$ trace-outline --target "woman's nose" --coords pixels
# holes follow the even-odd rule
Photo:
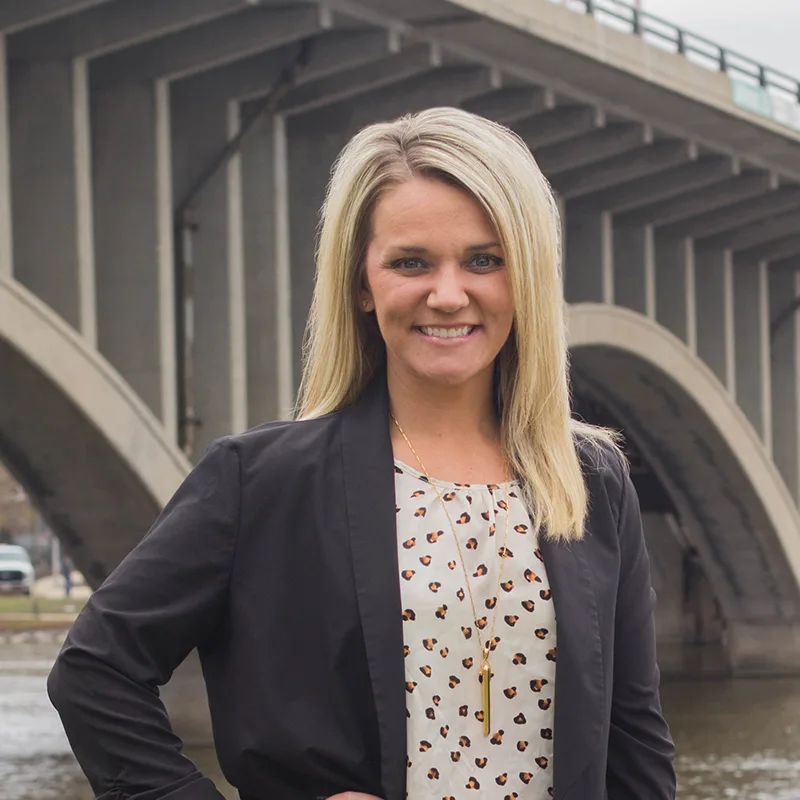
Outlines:
[[[454,266],[443,266],[433,274],[433,283],[428,298],[428,306],[445,312],[452,313],[468,305],[469,299],[464,282],[464,275],[459,265]]]

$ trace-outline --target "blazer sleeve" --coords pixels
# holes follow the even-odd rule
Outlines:
[[[61,717],[69,742],[97,797],[107,800],[218,800],[223,796],[182,752],[182,743],[173,731],[157,688],[168,682],[174,670],[194,648],[210,641],[224,619],[227,591],[238,527],[240,478],[238,455],[233,445],[223,440],[213,444],[176,492],[141,543],[136,546],[92,596],[71,629],[46,683],[49,696]]]
[[[676,780],[673,763],[675,751],[668,726],[662,714],[659,693],[660,672],[656,662],[656,642],[654,620],[655,593],[651,585],[649,559],[645,545],[638,499],[630,478],[624,470],[618,520],[618,530],[621,562],[615,622],[613,687],[607,768],[607,788],[609,800],[674,800],[676,791]]]

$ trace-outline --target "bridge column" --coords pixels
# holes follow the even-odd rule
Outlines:
[[[795,500],[800,502],[800,313],[796,311],[789,317],[784,319],[771,338],[771,364],[772,438],[773,458]],[[770,271],[769,279],[770,317],[773,321],[777,316],[800,296],[800,261],[795,261],[783,269]]]
[[[90,120],[87,62],[80,58],[68,61],[41,61],[13,60],[9,62],[9,88],[14,267],[15,276],[56,311],[91,343],[96,342],[96,316],[92,209]]]
[[[168,84],[160,82],[120,84],[92,92],[92,113],[94,152],[94,204],[98,311],[98,347],[165,425],[171,441],[177,440],[177,422],[175,314],[169,94]]]
[[[595,302],[600,303],[614,303],[615,295],[612,221],[610,212],[583,209],[567,202],[565,220],[564,263],[564,286],[567,303]]]
[[[735,399],[736,393],[736,366],[734,340],[733,275],[733,260],[730,250],[697,250],[696,255],[695,278],[697,313],[697,351],[700,358],[710,367]]]
[[[11,197],[9,139],[9,123],[8,70],[6,48],[6,36],[0,33],[0,278],[9,278],[13,275]]]
[[[767,450],[771,455],[772,445],[772,411],[770,365],[768,267],[766,262],[746,263],[734,261],[733,277],[736,377],[736,399],[761,438]]]
[[[657,232],[655,238],[655,257],[656,271],[655,308],[657,321],[681,339],[692,351],[696,351],[697,343],[695,288],[695,268],[693,243],[691,239],[665,236]]]
[[[781,675],[797,675],[800,670],[800,624],[763,621],[754,622],[730,621],[727,628],[727,637],[728,651],[734,677]]]
[[[244,429],[247,424],[243,234],[241,224],[241,159],[236,155],[226,167],[217,172],[190,206],[190,216],[194,229],[191,235],[191,287],[193,323],[189,332],[194,337],[193,362],[194,411],[201,421],[195,432],[195,458],[214,438]],[[199,177],[239,128],[238,104],[206,103],[202,92],[179,83],[172,86],[172,118],[173,192],[177,207]]]
[[[286,124],[288,139],[288,158],[291,262],[291,316],[293,364],[292,369],[294,381],[300,379],[301,347],[313,290],[315,262],[315,231],[332,164],[350,137],[346,109],[339,107],[328,107],[311,113],[289,118]]]
[[[615,225],[613,231],[614,293],[614,302],[619,305],[655,319],[655,262],[654,233],[651,225],[639,226],[634,227]]]
[[[294,400],[294,394],[291,317],[290,254],[288,244],[288,170],[287,166],[285,122],[282,117],[263,115],[245,138],[242,151],[243,231],[246,290],[246,313],[248,425],[288,416]],[[243,116],[253,112],[250,106],[243,105]]]

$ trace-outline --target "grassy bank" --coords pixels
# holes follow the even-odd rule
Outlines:
[[[54,630],[67,628],[86,602],[85,598],[42,598],[13,595],[0,595],[0,632],[12,632],[38,630]]]

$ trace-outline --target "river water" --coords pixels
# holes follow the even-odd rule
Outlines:
[[[678,747],[679,800],[800,800],[800,679],[665,684],[662,689],[663,705]],[[5,800],[90,800],[92,795],[72,756],[58,718],[46,697],[45,680],[59,646],[52,643],[0,644],[0,799]],[[211,751],[189,751],[189,755],[212,777],[228,798],[236,798],[235,792],[220,779]]]

